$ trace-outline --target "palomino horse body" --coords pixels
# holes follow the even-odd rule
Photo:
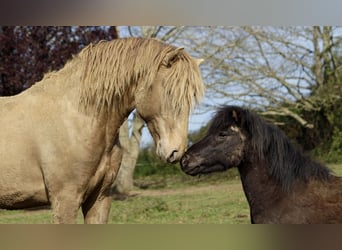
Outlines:
[[[188,117],[193,103],[198,102],[203,94],[203,86],[197,61],[189,56],[182,48],[177,48],[152,39],[128,38],[90,45],[84,49],[59,71],[50,73],[29,89],[16,96],[0,98],[0,172],[0,208],[15,209],[51,204],[54,223],[74,223],[78,210],[81,206],[86,223],[107,223],[111,203],[110,188],[118,171],[122,158],[118,135],[119,128],[132,110],[136,109],[147,125],[157,146],[157,154],[163,159],[169,162],[177,162],[185,151],[187,137]]]
[[[194,175],[219,171],[223,171],[235,166],[238,168],[246,197],[249,204],[252,223],[342,223],[342,178],[332,175],[328,168],[304,155],[296,146],[292,144],[280,129],[268,123],[251,111],[233,106],[228,106],[220,109],[211,122],[207,135],[189,148],[182,158],[181,162],[182,168],[187,174]]]

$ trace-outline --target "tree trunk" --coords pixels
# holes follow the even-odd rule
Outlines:
[[[139,153],[139,149],[142,131],[143,126],[144,122],[139,115],[135,112],[132,124],[133,124],[132,134],[133,135],[129,136],[129,132],[128,121],[126,120],[124,124],[121,126],[120,131],[119,138],[123,151],[123,157],[119,172],[114,184],[113,188],[113,192],[117,194],[125,194],[129,192],[129,191],[133,189],[133,177],[137,159]]]

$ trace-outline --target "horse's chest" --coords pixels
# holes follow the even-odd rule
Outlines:
[[[103,156],[93,175],[91,176],[88,187],[88,193],[90,193],[94,191],[95,190],[103,190],[107,189],[111,187],[118,173],[121,164],[122,156],[122,152],[120,147],[116,146],[114,146],[111,152]]]

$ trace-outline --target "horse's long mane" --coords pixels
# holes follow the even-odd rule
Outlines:
[[[242,130],[247,132],[248,137],[246,143],[250,144],[250,151],[248,154],[252,163],[261,160],[265,161],[268,166],[268,171],[275,181],[280,184],[283,190],[290,190],[295,180],[307,181],[311,178],[319,180],[327,180],[331,173],[328,168],[304,154],[300,148],[289,140],[281,129],[274,125],[269,123],[255,113],[249,110],[234,106],[226,106],[219,109],[212,121],[209,131],[215,131],[230,126],[235,122]],[[233,109],[237,114],[237,123],[232,115]]]
[[[107,42],[106,40],[94,45],[92,44],[83,49],[78,56],[83,70],[80,89],[81,93],[80,105],[86,109],[94,108],[98,111],[104,109],[111,109],[114,104],[119,105],[124,101],[121,98],[128,94],[133,94],[137,87],[137,82],[140,82],[140,88],[149,88],[153,81],[167,53],[177,48],[154,39],[138,38],[123,38]],[[193,106],[193,102],[199,102],[203,95],[204,90],[199,70],[196,64],[184,50],[173,68],[173,72],[165,82],[164,89],[165,101],[164,105],[168,105],[176,114],[180,111],[184,105]],[[118,98],[122,100],[115,103]]]

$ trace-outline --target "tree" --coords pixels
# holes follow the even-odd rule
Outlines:
[[[164,34],[167,34],[165,41],[186,47],[192,55],[205,60],[201,67],[207,88],[207,97],[203,106],[212,107],[222,103],[235,103],[258,108],[268,113],[291,117],[303,127],[311,128],[315,125],[307,121],[294,110],[288,107],[296,103],[297,109],[309,110],[316,109],[309,98],[315,89],[324,86],[326,82],[337,79],[337,70],[339,66],[334,51],[338,50],[341,43],[341,28],[328,26],[320,27],[251,27],[172,27],[156,26],[154,27],[128,27],[127,32],[133,36],[144,34],[162,39]]]
[[[339,77],[341,73],[341,64],[338,59],[341,55],[341,28],[325,26],[301,27],[249,27],[195,27],[196,31],[191,33],[185,32],[188,45],[204,59],[203,76],[206,82],[207,91],[205,105],[210,108],[219,104],[231,103],[252,107],[277,122],[286,122],[286,128],[295,126],[298,133],[294,137],[307,149],[312,149],[320,145],[329,145],[335,125],[329,121],[332,105],[341,99],[341,82]]]
[[[133,189],[134,172],[139,152],[141,136],[141,131],[144,125],[144,122],[140,116],[136,113],[134,113],[132,124],[133,126],[131,135],[129,135],[129,125],[127,119],[124,123],[120,128],[119,136],[119,140],[123,151],[123,156],[119,171],[117,176],[113,185],[113,192],[117,194],[125,194],[129,191]]]
[[[16,26],[1,26],[0,31],[0,96],[14,95],[29,87],[36,82],[42,79],[44,73],[62,68],[67,60],[71,58],[73,54],[77,54],[82,48],[92,42],[97,42],[100,40],[111,40],[117,38],[117,32],[115,27],[106,27],[70,26],[56,27],[47,26],[45,27],[31,26],[20,27]]]

